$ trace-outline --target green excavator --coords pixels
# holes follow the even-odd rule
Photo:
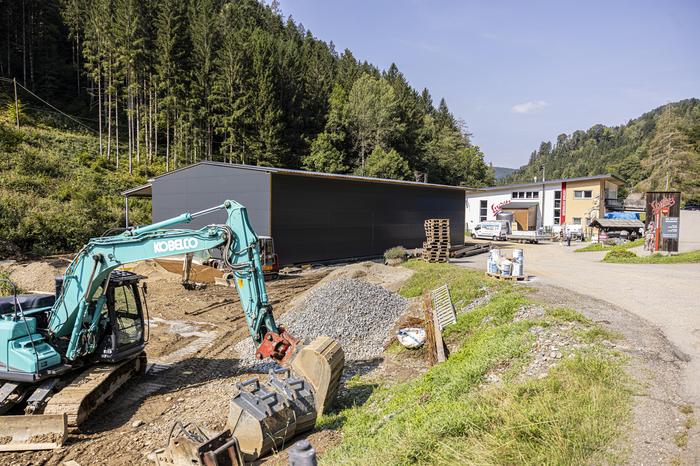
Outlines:
[[[224,432],[206,432],[194,424],[173,426],[165,448],[154,453],[159,464],[236,464],[236,459],[253,460],[300,433],[313,427],[315,420],[331,403],[337,390],[344,363],[344,356],[339,343],[327,337],[320,337],[304,345],[275,322],[266,292],[257,236],[251,226],[244,206],[229,199],[221,205],[192,214],[188,213],[150,225],[127,229],[116,235],[93,238],[80,250],[61,277],[56,278],[56,294],[16,294],[0,299],[0,451],[52,449],[62,446],[71,428],[76,428],[101,404],[129,379],[147,370],[144,335],[148,324],[138,282],[145,277],[119,269],[127,264],[148,259],[207,251],[219,255],[230,280],[235,284],[258,359],[271,359],[279,364],[264,380],[256,378],[237,384],[237,391],[230,403],[228,424]],[[197,230],[169,228],[219,210],[226,210],[225,224],[213,224]]]

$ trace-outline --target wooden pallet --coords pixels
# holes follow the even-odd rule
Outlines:
[[[500,274],[496,274],[489,272],[484,272],[487,276],[501,280],[520,281],[525,281],[527,280],[527,276],[523,275],[517,276],[504,276]]]

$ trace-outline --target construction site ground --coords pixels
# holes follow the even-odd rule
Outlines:
[[[235,289],[211,284],[200,290],[187,290],[182,287],[179,275],[169,272],[152,260],[131,266],[130,270],[145,276],[148,290],[146,297],[150,319],[147,351],[149,366],[147,374],[130,381],[107,403],[98,409],[81,428],[79,433],[72,434],[64,447],[58,450],[0,454],[0,464],[15,465],[60,465],[72,459],[81,465],[92,464],[126,465],[149,464],[148,454],[163,445],[174,422],[194,423],[214,432],[224,429],[235,382],[251,378],[256,368],[240,363],[235,345],[250,336]],[[268,295],[277,317],[290,307],[304,298],[304,293],[332,273],[332,278],[361,278],[396,292],[411,272],[404,269],[395,269],[378,264],[363,265],[356,264],[344,267],[326,267],[311,269],[266,282]],[[68,264],[67,258],[56,258],[42,261],[3,265],[23,291],[53,292],[53,276],[60,274]],[[394,364],[387,358],[380,371],[395,380],[404,380],[427,368],[418,358],[415,364]],[[377,369],[379,360],[350,361],[346,366],[346,377]],[[334,443],[335,433],[328,431],[311,433],[311,440],[320,452],[325,445]],[[286,456],[283,451],[262,461],[284,464]],[[340,390],[339,404],[349,395]]]
[[[63,448],[51,451],[0,454],[0,465],[59,465],[72,460],[83,466],[90,464],[124,465],[149,464],[148,454],[163,446],[174,421],[193,422],[212,431],[223,430],[235,382],[251,377],[251,368],[235,346],[249,336],[237,295],[232,288],[210,285],[203,289],[188,291],[181,286],[179,277],[151,261],[135,264],[132,270],[147,277],[148,289],[147,299],[151,325],[147,352],[151,365],[147,374],[131,381],[91,417]],[[680,448],[677,439],[687,419],[681,408],[695,402],[683,386],[689,382],[688,359],[655,325],[600,292],[583,288],[573,293],[572,285],[550,278],[560,275],[540,269],[555,261],[592,261],[594,256],[574,255],[558,244],[525,246],[526,270],[536,279],[518,286],[533,288],[533,298],[549,306],[566,306],[578,310],[595,322],[621,334],[624,338],[614,346],[630,358],[629,371],[642,384],[635,396],[633,430],[620,448],[630,450],[629,464],[693,464],[696,460],[697,426],[686,432],[688,445]],[[333,279],[361,279],[396,292],[413,273],[405,268],[367,263],[305,270],[266,284],[276,317],[303,301],[309,290]],[[341,389],[336,403],[342,407],[365,403],[376,383],[390,384],[413,379],[428,369],[424,350],[407,352],[386,351],[376,358],[347,361],[345,378],[362,375],[362,383]],[[23,290],[52,291],[54,276],[68,264],[63,258],[11,265],[7,268]],[[326,427],[310,434],[309,439],[320,454],[339,443],[343,436],[338,428]],[[389,337],[398,326],[420,315],[419,300],[414,299],[403,318],[394,327],[376,329]],[[286,446],[261,461],[268,464],[286,464]],[[457,265],[485,269],[483,255],[459,260]],[[540,357],[535,355],[531,377],[541,376]],[[610,264],[582,265],[577,263],[571,270],[604,267]],[[481,298],[473,303],[458,303],[463,312],[480,302]]]

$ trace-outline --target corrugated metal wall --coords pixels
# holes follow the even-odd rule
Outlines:
[[[462,244],[464,240],[465,197],[464,190],[410,186],[394,184],[334,179],[272,173],[272,233],[281,262],[285,264],[379,255],[389,248],[398,245],[409,247],[421,247],[425,238],[423,221],[428,218],[450,218],[452,244]]]
[[[270,235],[270,173],[246,170],[218,165],[198,164],[154,179],[152,183],[152,219],[156,222],[188,212],[193,213],[222,203],[228,199],[233,199],[246,207],[253,227],[258,235]],[[184,227],[195,229],[214,223],[223,223],[226,218],[225,212],[221,211],[198,218]]]

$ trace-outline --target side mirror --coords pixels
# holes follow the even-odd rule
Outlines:
[[[148,294],[148,289],[147,282],[143,282],[141,287],[142,289],[143,294],[146,295]]]

